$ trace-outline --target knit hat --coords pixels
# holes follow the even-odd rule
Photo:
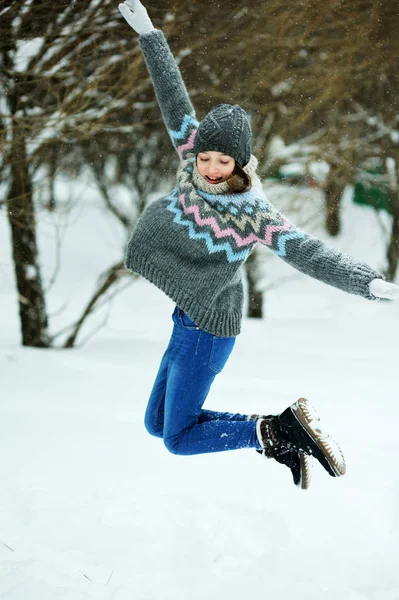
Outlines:
[[[193,150],[196,155],[201,152],[210,151],[217,151],[232,157],[242,167],[246,165],[250,159],[252,150],[252,133],[250,123],[246,113],[239,105],[219,104],[212,109],[204,118],[200,123],[195,137]]]

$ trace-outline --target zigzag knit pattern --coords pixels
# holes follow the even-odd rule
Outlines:
[[[260,196],[259,190],[252,189],[247,192],[238,194],[213,195],[197,189],[192,183],[193,162],[194,158],[190,157],[181,163],[177,177],[180,193],[174,195],[170,208],[176,215],[175,223],[188,227],[191,239],[204,239],[211,252],[224,251],[229,262],[241,261],[247,257],[255,243],[261,243],[269,247],[279,256],[286,257],[286,245],[288,241],[303,238],[307,235],[298,230],[269,203],[265,198]]]
[[[174,223],[187,228],[188,235],[191,240],[203,240],[206,246],[208,253],[211,254],[218,252],[225,252],[227,260],[231,263],[236,261],[243,262],[249,255],[251,249],[246,249],[240,252],[235,249],[229,241],[223,241],[223,237],[229,235],[229,232],[224,232],[220,230],[215,219],[212,216],[206,219],[202,219],[198,205],[193,205],[186,210],[184,199],[184,194],[179,194],[179,190],[175,190],[166,198],[171,201],[168,206],[168,210],[175,214]],[[213,234],[206,229],[209,224]]]
[[[194,145],[194,141],[198,126],[198,121],[194,118],[188,115],[184,115],[182,125],[180,129],[176,131],[169,130],[169,134],[171,138],[173,143],[176,148],[180,158],[183,159],[186,155],[188,153],[192,151]],[[182,141],[182,143],[178,142]]]

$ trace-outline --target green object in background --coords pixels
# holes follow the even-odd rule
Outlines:
[[[363,183],[358,182],[354,184],[352,199],[354,203],[372,207],[376,210],[384,210],[391,215],[391,204],[389,196],[386,192],[374,186],[367,185]],[[273,179],[292,185],[306,185],[314,188],[317,184],[310,178],[303,174],[283,172],[277,169],[267,176],[268,178]],[[382,165],[374,165],[374,169],[366,169],[365,171],[373,175],[383,175],[384,171]]]
[[[377,210],[384,210],[390,214],[391,214],[391,206],[390,199],[387,193],[375,187],[366,186],[362,183],[357,183],[354,185],[353,198],[352,196],[353,202],[357,204],[370,206]]]

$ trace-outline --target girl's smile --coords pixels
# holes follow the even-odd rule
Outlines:
[[[197,157],[197,169],[201,176],[210,184],[216,184],[225,181],[230,177],[234,170],[235,165],[235,161],[232,157],[222,154],[224,153],[213,151],[209,151],[205,152],[200,152]]]

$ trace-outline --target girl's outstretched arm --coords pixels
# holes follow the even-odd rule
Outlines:
[[[398,298],[399,287],[384,281],[384,275],[373,269],[365,263],[358,261],[350,256],[326,244],[319,239],[308,234],[296,227],[267,200],[259,205],[257,212],[258,216],[253,223],[253,230],[254,240],[267,246],[277,255],[300,271],[312,277],[349,293],[359,295],[371,300],[380,297],[392,299]]]
[[[193,107],[182,79],[180,71],[162,31],[154,29],[146,9],[139,0],[125,0],[124,4],[119,4],[119,10],[131,27],[140,35],[139,41],[154,87],[156,95],[166,127],[174,145],[181,159],[186,158],[186,154],[192,150],[195,136],[198,125]]]

